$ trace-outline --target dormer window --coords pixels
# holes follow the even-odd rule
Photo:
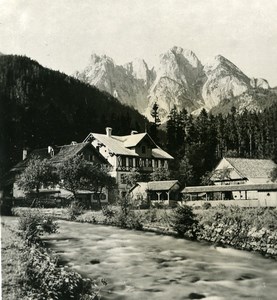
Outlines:
[[[142,154],[145,154],[146,152],[146,147],[144,146],[142,146]]]

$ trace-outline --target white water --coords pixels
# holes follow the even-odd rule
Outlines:
[[[277,299],[277,262],[273,260],[264,258],[257,254],[225,248],[216,248],[207,244],[188,241],[171,237],[136,231],[131,231],[105,226],[60,221],[59,233],[45,238],[50,247],[59,253],[64,261],[73,269],[88,277],[94,279],[105,278],[108,284],[102,291],[102,299],[153,299],[201,299],[196,296],[206,300],[241,299],[266,299],[270,300]]]

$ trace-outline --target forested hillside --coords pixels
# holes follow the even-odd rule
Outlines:
[[[76,79],[59,72],[45,68],[29,58],[20,56],[2,55],[0,59],[0,141],[1,148],[0,157],[1,174],[22,157],[22,147],[35,148],[50,145],[61,145],[75,140],[82,141],[89,132],[104,132],[106,126],[112,126],[114,134],[129,134],[132,129],[142,131],[148,123],[145,118],[135,110],[120,103],[108,93],[101,92],[96,88],[83,83]]]
[[[234,107],[224,116],[221,114],[215,116],[208,113],[204,110],[196,117],[191,116],[184,110],[178,114],[177,109],[172,109],[167,124],[167,133],[166,140],[167,150],[176,158],[173,167],[175,171],[174,177],[189,185],[195,184],[206,183],[205,175],[215,167],[217,163],[223,156],[251,158],[269,158],[277,161],[277,103],[260,113],[246,111],[239,115]]]

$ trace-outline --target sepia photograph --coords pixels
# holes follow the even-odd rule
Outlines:
[[[1,300],[218,300],[274,300],[277,292],[277,1],[273,0],[64,0],[0,0],[0,138]]]

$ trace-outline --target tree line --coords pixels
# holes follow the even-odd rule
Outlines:
[[[218,115],[209,114],[204,108],[198,116],[194,116],[188,113],[185,109],[179,112],[175,107],[170,112],[166,126],[166,135],[162,141],[163,145],[167,150],[175,159],[171,166],[172,172],[171,177],[179,180],[185,185],[195,185],[205,183],[206,176],[216,165],[222,157],[234,157],[264,159],[272,159],[277,163],[277,102],[270,107],[261,112],[253,112],[245,110],[243,113],[239,114],[233,106],[231,110],[227,115],[218,114]]]

